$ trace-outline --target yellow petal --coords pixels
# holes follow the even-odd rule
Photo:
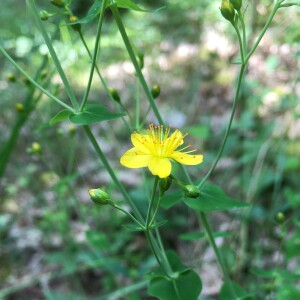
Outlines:
[[[123,165],[128,168],[140,168],[149,166],[150,156],[144,153],[138,149],[136,148],[131,148],[121,157],[120,162]]]
[[[175,151],[171,156],[171,158],[180,163],[186,165],[196,165],[202,163],[203,159],[203,155],[196,155],[183,153],[179,151]]]
[[[138,149],[146,154],[150,154],[150,151],[148,147],[147,147],[149,143],[149,136],[137,133],[133,133],[132,135],[131,133],[131,140],[133,145]]]
[[[173,151],[174,150],[178,147],[183,144],[183,135],[179,130],[175,130],[172,134],[165,142],[165,148],[169,150],[169,151]]]
[[[151,157],[151,159],[149,163],[149,169],[153,175],[156,175],[160,177],[161,178],[165,178],[169,176],[171,172],[171,167],[172,169],[171,163],[168,158],[155,157]]]

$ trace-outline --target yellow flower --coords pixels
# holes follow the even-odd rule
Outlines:
[[[164,179],[170,175],[172,167],[170,160],[171,159],[185,165],[195,165],[200,164],[203,160],[203,155],[187,154],[196,151],[194,150],[183,152],[183,150],[189,147],[189,146],[176,150],[179,146],[183,144],[183,139],[187,134],[183,135],[177,128],[170,136],[170,128],[168,128],[164,131],[162,126],[155,126],[151,124],[145,134],[134,132],[131,136],[131,140],[134,147],[130,149],[121,157],[120,162],[123,166],[130,168],[137,168],[148,167],[152,174]]]

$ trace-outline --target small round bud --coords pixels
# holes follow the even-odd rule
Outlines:
[[[191,198],[195,198],[199,197],[200,193],[200,191],[196,186],[192,185],[185,185],[184,188],[184,193],[187,197]]]
[[[16,106],[15,105],[17,111],[19,112],[23,112],[24,110],[24,105],[21,103],[17,103]]]
[[[22,79],[23,83],[27,86],[29,86],[31,83],[29,79],[27,77],[23,76]]]
[[[151,90],[152,97],[155,99],[160,95],[160,86],[156,84],[156,85],[153,86]]]
[[[72,29],[75,31],[80,32],[81,30],[81,24],[77,23],[78,24],[71,24]],[[76,16],[71,16],[70,15],[69,20],[71,23],[76,23],[78,21],[78,17]]]
[[[69,132],[69,134],[73,136],[75,134],[76,130],[76,126],[74,124],[70,124],[68,128]]]
[[[41,79],[45,79],[48,75],[48,71],[44,69],[41,73],[40,76]]]
[[[112,88],[107,89],[109,90],[109,92],[114,100],[119,103],[121,102],[121,99],[118,92],[117,93],[116,89]]]
[[[280,224],[284,223],[285,219],[285,215],[281,212],[279,212],[277,213],[275,218],[278,223]]]
[[[41,145],[37,142],[33,142],[31,148],[33,154],[40,154],[42,153],[42,149]]]
[[[110,198],[109,194],[102,189],[100,188],[96,189],[91,189],[88,191],[91,199],[94,202],[101,205],[113,205],[113,203]]]
[[[51,4],[60,8],[63,8],[65,5],[65,1],[63,0],[50,0]]]
[[[161,178],[159,182],[159,185],[161,193],[162,193],[166,192],[169,188],[172,182],[172,178],[171,177],[167,177],[165,178]]]
[[[45,10],[41,10],[39,13],[40,19],[44,21],[48,19],[51,15],[46,11]]]
[[[228,1],[230,0],[222,0],[220,9],[221,13],[225,19],[226,19],[231,22],[233,22],[234,21],[235,13],[233,5]]]
[[[139,50],[137,54],[139,65],[141,70],[142,68],[143,70],[144,64],[144,54],[143,52]]]
[[[16,79],[15,75],[10,73],[11,74],[9,74],[6,76],[7,80],[11,82],[15,82],[16,80]]]
[[[242,0],[230,0],[231,3],[235,10],[239,11],[241,9],[242,5]]]

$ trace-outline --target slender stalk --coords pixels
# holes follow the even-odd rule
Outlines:
[[[115,100],[114,100],[104,79],[97,65],[95,65],[95,68],[98,75],[103,86],[105,91],[112,102],[115,108],[120,112],[120,110],[117,105]],[[83,36],[81,31],[78,32],[81,40],[90,58],[91,60],[92,58],[92,56],[90,51]],[[132,129],[130,125],[122,115],[122,120],[130,132],[132,132]],[[125,112],[127,113],[129,118],[130,118],[130,115],[128,111]],[[121,105],[123,109],[124,109],[122,105]]]
[[[154,203],[155,197],[156,192],[159,179],[156,175],[155,178],[153,186],[152,192],[148,209],[146,220],[146,230],[148,230],[150,225],[151,214]]]
[[[153,111],[160,125],[164,125],[164,124],[163,120],[155,103],[152,95],[143,75],[137,60],[133,49],[130,41],[128,37],[120,15],[116,4],[114,2],[110,7],[111,10],[113,14],[123,40],[126,47],[131,60],[135,68],[136,73],[139,79],[150,104]]]
[[[30,76],[20,67],[6,51],[0,44],[0,50],[5,57],[10,61],[19,72],[29,80],[31,84],[42,92],[46,95],[51,99],[60,105],[70,110],[71,111],[73,111],[73,108],[70,106],[66,104],[49,92],[40,85]]]
[[[137,82],[136,99],[136,117],[135,128],[138,130],[140,127],[140,108],[141,104],[140,91],[140,84],[141,83]]]
[[[156,218],[156,216],[158,212],[160,205],[162,197],[162,194],[159,195],[159,196],[157,205],[152,217],[150,223],[149,222],[149,227],[151,227],[151,226],[155,220]]]
[[[166,262],[166,260],[164,260],[164,256],[162,257],[159,256],[159,249],[154,245],[156,245],[153,240],[154,239],[149,230],[147,229],[146,228],[145,233],[147,238],[151,249],[160,267],[160,268],[166,277],[170,279],[172,278],[172,274],[169,274],[165,266],[164,262]]]
[[[233,295],[235,297],[232,299],[237,299],[237,297],[231,282],[231,280],[224,261],[215,242],[211,228],[206,217],[206,214],[202,212],[198,213],[200,214],[201,221],[206,232],[207,237],[210,244],[214,251],[217,258],[219,264],[222,270],[224,277],[225,281],[228,285],[230,289],[231,293],[232,297]]]
[[[225,147],[231,128],[232,122],[234,117],[237,104],[243,76],[245,69],[246,65],[244,63],[241,67],[238,79],[238,82],[234,100],[230,117],[229,121],[224,138],[216,158],[213,164],[207,173],[198,186],[198,188],[201,188],[213,172],[219,161]]]
[[[243,46],[243,52],[244,56],[246,55],[247,51],[247,39],[245,23],[243,13],[240,11],[238,11],[238,16],[241,22],[242,30],[242,38],[243,44],[242,42]]]
[[[141,214],[134,203],[124,187],[118,179],[115,174],[114,171],[110,165],[101,149],[96,140],[89,126],[85,125],[83,127],[98,156],[102,162],[115,184],[119,189],[128,203],[129,203],[138,219],[142,224],[144,222]]]
[[[115,208],[119,210],[131,218],[135,224],[136,223],[141,229],[144,229],[144,226],[131,214],[119,206],[115,204],[113,205],[111,205]]]
[[[40,18],[39,13],[35,5],[35,1],[33,0],[27,0],[28,5],[33,14],[34,19],[41,33],[48,48],[50,54],[58,72],[61,78],[67,93],[69,97],[73,107],[76,112],[79,108],[79,106],[77,100],[73,91],[62,68],[60,63],[47,32],[46,31],[42,22]]]
[[[93,56],[92,59],[92,64],[91,66],[89,78],[84,96],[80,107],[80,111],[83,111],[84,108],[88,99],[89,94],[93,78],[94,71],[98,54],[99,45],[100,41],[102,26],[104,18],[104,16],[107,0],[104,0],[102,3],[100,13],[95,43]]]
[[[242,64],[244,64],[245,59],[245,55],[244,52],[245,52],[243,43],[239,30],[235,24],[233,22],[232,24],[236,32],[238,38],[240,50]]]
[[[265,25],[257,39],[253,46],[246,57],[244,63],[247,64],[247,63],[255,51],[264,35],[273,19],[277,11],[280,7],[280,6],[283,1],[281,0],[277,0],[269,17]]]

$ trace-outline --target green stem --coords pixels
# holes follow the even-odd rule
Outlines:
[[[151,219],[150,224],[149,222],[149,227],[151,227],[151,226],[155,220],[156,218],[157,213],[159,209],[162,197],[162,196],[161,192],[158,199],[158,202],[155,210]]]
[[[139,221],[143,223],[143,218],[136,206],[129,195],[124,187],[118,179],[115,174],[112,168],[106,158],[100,147],[97,142],[89,126],[85,125],[83,127],[98,156],[102,162],[115,184],[119,189],[128,203],[129,203],[133,210]]]
[[[159,252],[160,254],[159,248],[158,248],[156,243],[154,243],[153,237],[151,234],[149,229],[146,229],[145,232],[147,238],[151,249],[162,271],[165,275],[167,278],[171,279],[172,277],[172,276],[167,270],[166,266],[167,260],[163,259],[166,257],[164,256],[160,257]]]
[[[153,186],[152,192],[148,209],[146,220],[146,230],[149,230],[151,218],[151,212],[154,204],[155,196],[159,179],[156,175],[155,178]]]
[[[66,104],[52,94],[46,90],[40,85],[30,76],[16,63],[13,59],[4,49],[0,44],[0,50],[5,57],[11,62],[18,71],[30,81],[30,83],[38,89],[45,94],[51,99],[56,102],[60,105],[66,108],[71,111],[73,111],[73,108],[70,106]]]
[[[219,161],[225,147],[231,128],[232,122],[234,117],[237,104],[242,81],[243,74],[245,70],[246,65],[243,64],[241,67],[238,79],[238,82],[234,100],[230,117],[229,121],[224,138],[216,158],[213,164],[206,175],[202,180],[198,186],[198,188],[201,188],[210,176],[215,169]]]
[[[232,296],[234,296],[233,300],[234,299],[237,299],[237,297],[233,288],[231,280],[224,261],[215,242],[211,228],[206,217],[206,214],[202,212],[198,213],[200,214],[201,221],[206,232],[207,237],[210,244],[214,251],[217,258],[219,264],[223,273],[225,281],[228,285],[230,289]]]
[[[242,64],[244,64],[245,57],[244,54],[245,50],[243,45],[243,41],[242,41],[240,33],[238,28],[233,22],[232,24],[236,32],[238,39],[240,50]]]
[[[125,29],[120,15],[116,4],[114,2],[110,7],[115,19],[121,35],[123,39],[124,43],[126,47],[131,60],[134,66],[137,75],[139,79],[150,104],[153,111],[160,125],[164,125],[164,124],[163,120],[155,103],[152,95],[143,75],[137,60],[133,49]]]
[[[142,229],[146,228],[131,214],[119,206],[115,204],[112,205],[112,206],[117,209],[121,211],[132,219],[133,221],[134,222]]]
[[[97,31],[94,49],[94,53],[92,59],[92,63],[89,78],[86,89],[84,97],[80,107],[80,111],[83,111],[84,108],[88,99],[89,94],[93,78],[94,71],[98,54],[99,45],[100,41],[102,27],[104,16],[107,0],[104,0],[102,3],[100,13]]]
[[[79,106],[74,93],[61,66],[61,65],[55,51],[53,47],[50,39],[48,35],[40,18],[39,13],[35,5],[35,1],[33,0],[27,0],[29,7],[33,14],[33,16],[38,27],[41,33],[48,48],[50,54],[52,58],[58,72],[61,78],[67,93],[69,97],[73,107],[76,112],[79,108]]]
[[[240,11],[238,11],[238,16],[241,22],[242,27],[243,47],[243,52],[244,56],[246,55],[247,51],[247,42],[246,29],[244,19],[243,13]]]
[[[270,15],[265,25],[255,43],[249,52],[245,59],[245,60],[244,64],[248,64],[247,63],[255,51],[264,35],[273,19],[277,11],[280,7],[280,6],[283,1],[281,0],[276,2]]]
[[[100,79],[105,91],[116,109],[120,112],[115,100],[114,100],[104,79],[97,65],[95,65],[95,68],[98,75]],[[81,40],[90,58],[91,60],[92,58],[92,56],[90,51],[83,36],[81,31],[78,32]],[[132,128],[131,127],[123,116],[121,117],[124,123],[130,132],[132,132]],[[127,111],[129,118],[130,118],[128,111]]]
[[[136,99],[136,116],[135,129],[138,130],[140,129],[140,101],[141,103],[140,94],[140,84],[141,83],[137,82]]]

